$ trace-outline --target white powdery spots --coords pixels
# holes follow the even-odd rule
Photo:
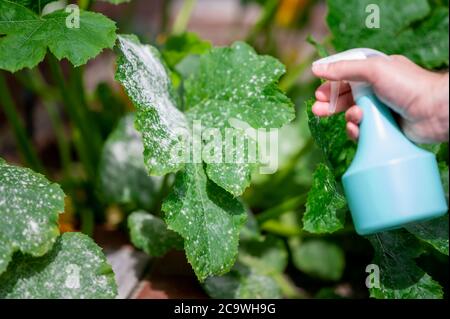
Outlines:
[[[119,60],[117,77],[121,82],[138,110],[137,121],[137,127],[142,134],[146,151],[146,158],[154,158],[154,162],[147,160],[149,170],[159,175],[172,171],[180,167],[180,163],[172,163],[168,157],[171,153],[173,144],[177,142],[180,131],[188,131],[188,125],[184,114],[177,109],[171,95],[172,89],[170,79],[155,49],[148,45],[139,44],[136,39],[119,36],[119,46],[123,55]]]
[[[54,242],[58,234],[57,219],[58,214],[64,212],[64,194],[58,185],[52,184],[43,176],[28,169],[12,166],[0,161],[0,236],[2,240],[3,249],[9,252],[4,255],[0,254],[0,265],[10,258],[11,253],[17,250],[36,256],[42,255],[50,249]],[[5,269],[0,268],[0,272]]]

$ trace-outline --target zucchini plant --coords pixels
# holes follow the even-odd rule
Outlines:
[[[144,45],[136,35],[117,34],[116,24],[104,15],[89,11],[93,1],[79,1],[79,28],[66,26],[73,12],[64,8],[48,13],[42,7],[53,1],[0,0],[0,69],[14,73],[14,79],[43,102],[55,132],[61,166],[60,186],[49,181],[43,174],[50,176],[29,139],[3,75],[0,74],[0,102],[15,136],[23,161],[30,169],[10,165],[0,158],[0,298],[114,298],[117,294],[114,275],[101,250],[90,237],[94,221],[105,221],[104,211],[112,207],[125,212],[131,243],[153,257],[162,256],[171,250],[182,250],[206,293],[213,298],[301,298],[330,296],[326,289],[311,294],[295,286],[299,280],[287,275],[294,267],[302,276],[334,284],[343,277],[346,266],[344,251],[336,239],[353,233],[339,179],[352,160],[356,146],[345,134],[345,117],[341,114],[326,118],[316,118],[311,111],[312,100],[296,108],[286,91],[302,65],[283,77],[286,67],[275,58],[259,54],[248,44],[238,41],[226,47],[215,47],[192,33],[185,33],[182,24],[188,14],[182,11],[174,33],[160,46]],[[405,8],[398,1],[372,0],[357,1],[327,0],[331,44],[336,51],[365,46],[391,53],[404,54],[422,66],[432,69],[448,68],[448,6],[437,1],[413,0]],[[442,298],[444,293],[440,283],[417,259],[425,254],[441,265],[442,255],[448,255],[448,215],[441,219],[409,226],[404,229],[374,235],[358,241],[373,245],[373,262],[380,268],[380,286],[370,288],[370,296],[377,298]],[[103,51],[114,48],[117,57],[115,77],[129,97],[122,97],[106,85],[99,85],[93,98],[85,93],[83,80],[84,65]],[[298,150],[285,156],[280,171],[269,177],[258,173],[266,164],[259,155],[266,151],[252,139],[252,134],[279,128],[280,142]],[[241,155],[247,158],[256,153],[255,161],[222,161],[204,152],[197,156],[195,149],[209,149],[212,144],[226,156],[240,137],[248,138]],[[81,233],[70,232],[59,234],[58,217],[72,206],[79,214]],[[363,27],[366,16],[365,6],[372,3],[378,4],[385,15],[382,29],[367,29]],[[443,179],[448,191],[448,144],[427,146],[438,155]],[[214,144],[204,136],[196,140],[198,124],[223,136],[231,130],[236,140],[221,140]],[[266,5],[272,14],[263,13],[264,29],[269,28],[278,3],[272,0]],[[63,121],[54,106],[60,103],[70,122],[70,136],[65,133]],[[311,40],[320,55],[325,55],[330,43],[321,45]],[[103,111],[95,112],[88,106],[92,103],[101,105]],[[130,0],[107,0],[114,5]],[[192,1],[187,1],[186,10],[191,10]],[[250,38],[257,38],[257,27]]]

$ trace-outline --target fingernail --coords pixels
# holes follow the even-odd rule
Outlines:
[[[313,64],[312,67],[312,72],[315,74],[321,74],[325,73],[326,70],[328,66],[327,64]]]

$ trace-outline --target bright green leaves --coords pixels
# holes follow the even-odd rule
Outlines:
[[[443,298],[443,292],[441,286],[419,267],[414,260],[423,252],[423,247],[420,242],[412,235],[403,230],[385,232],[368,237],[375,250],[375,255],[373,263],[379,266],[380,274],[380,288],[372,287],[370,290],[371,296],[377,298],[418,299]]]
[[[135,130],[134,125],[135,114],[129,114],[120,120],[116,128],[110,135],[105,143],[102,153],[99,168],[99,190],[103,197],[108,203],[129,204],[142,208],[149,209],[153,208],[161,183],[159,177],[153,177],[149,176],[144,164],[143,149],[142,139],[140,133]]]
[[[30,254],[34,256],[42,256],[51,248],[59,233],[57,224],[58,214],[64,212],[64,194],[58,185],[50,183],[45,177],[28,169],[9,165],[5,162],[0,162],[0,273],[2,273],[6,268],[14,251],[19,250],[24,253]]]
[[[177,233],[167,229],[167,225],[159,218],[143,211],[138,211],[132,213],[128,218],[128,226],[130,230],[131,241],[137,248],[141,249],[151,256],[161,256],[172,249],[181,249],[183,246],[183,241]]]
[[[88,236],[78,233],[65,233],[58,239],[49,253],[41,257],[33,257],[19,253],[14,258],[6,272],[0,276],[0,298],[8,298],[43,299],[50,298],[54,299],[107,298],[115,298],[117,291],[114,275],[101,250]]]
[[[240,229],[246,221],[246,213],[241,203],[215,184],[208,180],[201,164],[186,164],[184,171],[178,172],[172,192],[164,202],[162,208],[165,213],[165,220],[169,227],[181,235],[184,240],[184,246],[188,260],[192,265],[197,276],[201,281],[211,275],[222,274],[230,270],[234,263],[236,256]]]
[[[209,128],[217,128],[223,132],[227,128],[241,129],[244,135],[247,128],[278,128],[291,121],[294,117],[294,110],[291,102],[277,87],[278,80],[285,71],[284,66],[274,58],[267,56],[258,56],[250,46],[241,42],[237,42],[228,48],[214,48],[211,52],[200,57],[199,66],[195,72],[185,83],[185,100],[189,118],[196,120],[201,120],[202,125]],[[236,196],[241,194],[250,183],[250,175],[254,164],[228,163],[224,166],[223,163],[207,163],[207,176],[220,186]],[[244,159],[248,157],[249,148],[244,148]]]
[[[173,35],[168,38],[166,42],[162,51],[162,54],[166,63],[167,63],[169,67],[174,68],[179,63],[186,57],[190,55],[200,55],[205,53],[211,49],[211,43],[203,40],[197,35],[194,33],[188,33],[190,32],[177,35]]]
[[[345,257],[341,248],[332,243],[318,239],[313,239],[303,242],[297,238],[292,238],[289,242],[292,253],[293,263],[298,269],[311,276],[325,280],[337,281],[341,278],[345,267]]]
[[[57,11],[43,17],[39,16],[30,10],[18,4],[4,0],[0,0],[0,69],[14,72],[26,67],[33,68],[43,60],[48,49],[59,59],[67,58],[76,67],[84,64],[90,59],[96,56],[105,48],[112,48],[116,39],[116,27],[114,22],[100,14],[91,12],[81,11],[79,19],[79,29],[71,19],[70,12]]]
[[[178,98],[172,86],[168,72],[157,50],[150,46],[140,44],[135,36],[119,36],[120,53],[116,77],[123,85],[137,109],[136,127],[142,134],[144,146],[144,160],[150,174],[161,175],[178,171],[173,189],[163,204],[164,219],[170,229],[181,235],[188,260],[192,265],[198,278],[202,281],[208,276],[224,274],[230,270],[236,259],[240,231],[246,219],[246,212],[242,205],[234,196],[240,195],[250,183],[250,172],[258,165],[256,157],[252,163],[245,162],[250,157],[245,154],[242,161],[227,162],[223,156],[227,143],[222,140],[226,129],[236,130],[237,135],[243,136],[247,131],[256,132],[260,128],[278,128],[295,117],[291,101],[277,88],[277,81],[284,72],[284,66],[272,57],[258,56],[250,46],[239,42],[228,48],[209,49],[209,45],[190,35],[185,35],[167,44],[163,53],[173,69],[185,56],[201,55],[188,73],[180,72],[181,77],[190,74],[183,82],[182,98]],[[213,129],[219,138],[219,161],[209,160],[202,149],[199,158],[195,146],[196,142],[206,148],[209,142],[205,138],[203,129]],[[243,153],[248,153],[250,147],[244,142]],[[179,162],[180,144],[185,155]],[[230,143],[235,149],[240,146],[232,139]],[[197,125],[201,126],[198,138]],[[186,115],[179,110],[186,109]]]
[[[328,25],[333,35],[333,43],[337,51],[341,51],[356,47],[367,47],[377,49],[389,54],[402,54],[407,56],[417,63],[429,68],[448,66],[449,61],[448,52],[448,35],[449,19],[447,7],[439,7],[432,11],[427,0],[410,0],[406,6],[402,1],[379,0],[375,1],[371,0],[356,1],[338,0],[327,0],[329,12],[327,19]],[[378,13],[379,15],[379,28],[375,26]],[[374,10],[374,5],[379,6]],[[369,26],[374,23],[372,28]]]
[[[319,164],[313,176],[313,182],[310,192],[309,190],[306,206],[306,211],[303,217],[303,228],[307,231],[313,233],[331,233],[343,228],[345,221],[346,205],[346,201],[343,195],[338,190],[338,185],[333,174],[329,168],[323,164]]]
[[[45,6],[47,4],[56,0],[38,0],[40,1],[32,0],[10,0],[8,1],[13,2],[19,4],[32,10],[37,13],[41,13],[42,10]]]
[[[147,170],[153,175],[162,175],[179,170],[184,165],[174,159],[173,147],[179,142],[178,138],[181,130],[188,130],[188,125],[184,114],[177,109],[171,82],[164,65],[157,50],[150,46],[140,44],[136,37],[128,36],[119,36],[119,47],[121,54],[118,59],[118,67],[116,75],[116,79],[121,82],[137,109],[136,120],[136,127],[142,134],[144,146],[144,157]]]

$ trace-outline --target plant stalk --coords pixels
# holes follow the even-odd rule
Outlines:
[[[187,26],[191,16],[193,10],[197,2],[197,0],[185,0],[180,11],[177,16],[173,25],[172,32],[174,34],[180,34],[186,31]]]
[[[293,210],[305,204],[307,199],[307,193],[294,197],[290,198],[279,205],[269,209],[257,215],[256,219],[260,225],[261,224],[271,219],[277,218],[285,213]]]

